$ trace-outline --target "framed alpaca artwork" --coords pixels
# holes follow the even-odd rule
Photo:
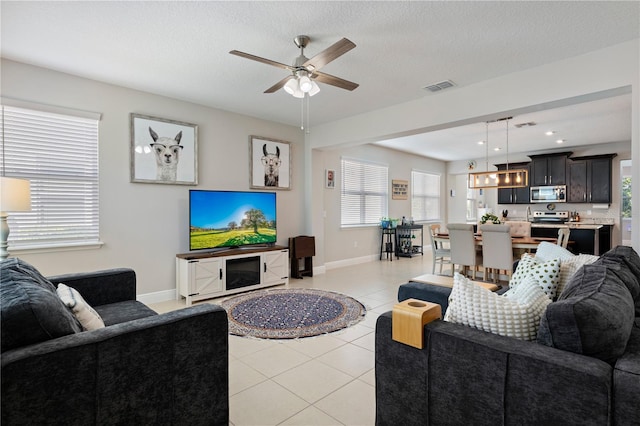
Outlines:
[[[250,156],[250,188],[255,189],[280,189],[287,190],[291,189],[291,156],[290,143],[285,141],[257,136],[250,136],[249,144]]]
[[[131,113],[130,120],[131,145],[130,149],[131,167],[131,182],[169,184],[198,185],[197,152],[198,126],[194,124],[144,115]]]

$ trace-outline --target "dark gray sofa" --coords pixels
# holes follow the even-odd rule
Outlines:
[[[16,259],[2,261],[0,297],[2,305],[1,401],[1,421],[3,425],[93,425],[114,424],[163,425],[227,425],[229,420],[228,391],[228,326],[226,312],[218,306],[206,304],[159,315],[136,300],[136,275],[132,269],[118,269],[45,278],[29,265]],[[82,327],[56,305],[56,299],[49,294],[52,284],[63,283],[78,290],[83,297],[102,317],[106,327],[91,331],[82,331]]]
[[[573,276],[558,300],[548,305],[541,321],[537,342],[525,341],[490,333],[466,326],[437,320],[424,327],[424,349],[417,349],[392,340],[392,315],[389,311],[378,318],[376,329],[376,424],[381,425],[636,425],[640,425],[640,258],[631,248],[619,246],[605,254],[592,265],[585,265]],[[428,290],[418,298],[413,287],[413,297],[429,301]]]

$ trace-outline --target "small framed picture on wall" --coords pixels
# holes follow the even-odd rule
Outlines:
[[[335,187],[335,183],[336,177],[335,170],[331,169],[326,169],[325,172],[325,187],[330,189],[334,189]]]
[[[290,143],[285,141],[257,136],[250,136],[250,187],[253,189],[291,189],[291,156]]]

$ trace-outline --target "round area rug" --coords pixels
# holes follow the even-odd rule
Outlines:
[[[365,307],[358,301],[348,296],[337,293],[314,289],[279,289],[254,291],[227,299],[220,304],[227,312],[229,320],[229,332],[235,335],[271,339],[290,339],[314,336],[339,330],[350,326],[362,320],[366,313]]]

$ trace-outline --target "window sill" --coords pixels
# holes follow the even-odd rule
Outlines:
[[[92,249],[100,249],[105,243],[99,240],[98,242],[67,243],[40,245],[35,245],[27,247],[17,248],[13,248],[9,247],[9,251],[11,255],[16,256],[22,254],[35,254],[57,252],[74,251]]]

